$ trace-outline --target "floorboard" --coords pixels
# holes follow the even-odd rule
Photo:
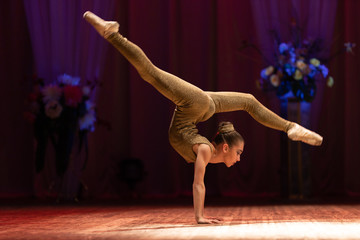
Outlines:
[[[209,239],[354,239],[360,239],[360,204],[354,203],[350,204],[274,204],[268,205],[260,204],[207,206],[206,215],[223,217],[223,223],[215,225],[199,225],[194,222],[192,205],[137,205],[133,206],[129,205],[100,204],[83,206],[79,205],[43,205],[6,206],[0,208],[0,239],[118,239]]]

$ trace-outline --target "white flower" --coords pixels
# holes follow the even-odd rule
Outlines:
[[[301,71],[299,71],[298,68],[295,72],[294,77],[295,80],[301,80],[303,76],[302,75]]]
[[[271,74],[270,80],[271,84],[275,87],[278,87],[280,84],[280,79],[278,75],[277,74],[273,74],[272,76]]]
[[[302,61],[300,60],[296,62],[296,64],[297,68],[298,68],[302,71],[304,71],[307,67],[307,65]]]
[[[329,76],[327,80],[327,85],[328,87],[332,87],[334,85],[334,81],[333,77]]]
[[[88,86],[84,86],[82,89],[83,94],[86,96],[90,96],[91,90],[92,89]]]
[[[66,85],[70,85],[75,86],[79,85],[80,81],[80,78],[78,77],[73,77],[69,75],[65,74],[58,76],[58,82]]]
[[[43,95],[43,101],[45,104],[50,101],[53,100],[54,100],[58,101],[60,98],[62,94],[62,89],[56,85],[47,85],[49,86],[45,86],[41,91]]]
[[[96,120],[95,113],[94,111],[89,111],[88,113],[81,118],[79,120],[79,124],[80,130],[87,130],[94,131],[94,124]]]
[[[318,59],[314,58],[313,58],[309,60],[311,61],[310,62],[313,66],[318,67],[320,65],[320,61]]]
[[[59,102],[56,100],[50,100],[45,106],[45,113],[49,118],[54,119],[60,116],[61,113],[63,109]]]
[[[274,67],[272,66],[270,66],[266,68],[265,73],[266,76],[270,76],[273,72],[274,71]]]

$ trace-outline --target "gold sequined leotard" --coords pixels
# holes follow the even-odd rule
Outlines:
[[[196,159],[196,155],[193,151],[194,144],[208,144],[213,151],[213,145],[204,137],[199,134],[195,124],[207,120],[215,113],[241,110],[245,110],[256,120],[265,126],[286,132],[292,123],[280,117],[268,109],[259,102],[250,94],[234,92],[212,92],[204,91],[197,87],[173,75],[158,68],[149,60],[141,49],[118,33],[113,33],[105,38],[133,65],[144,80],[149,83],[163,95],[174,103],[176,106],[170,126],[169,131],[169,141],[173,148],[188,162],[194,162]]]

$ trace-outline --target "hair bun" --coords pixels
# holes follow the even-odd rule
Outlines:
[[[235,131],[233,124],[230,122],[221,122],[219,125],[218,132],[222,134]]]

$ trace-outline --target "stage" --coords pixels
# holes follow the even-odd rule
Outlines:
[[[206,215],[223,218],[223,223],[215,225],[197,225],[194,219],[191,202],[171,204],[170,200],[164,204],[158,203],[148,204],[144,203],[128,204],[106,203],[86,204],[82,203],[74,204],[14,204],[2,206],[0,214],[0,239],[150,239],[360,239],[360,203],[302,203],[250,203],[246,204],[242,203],[212,204],[206,207]]]

